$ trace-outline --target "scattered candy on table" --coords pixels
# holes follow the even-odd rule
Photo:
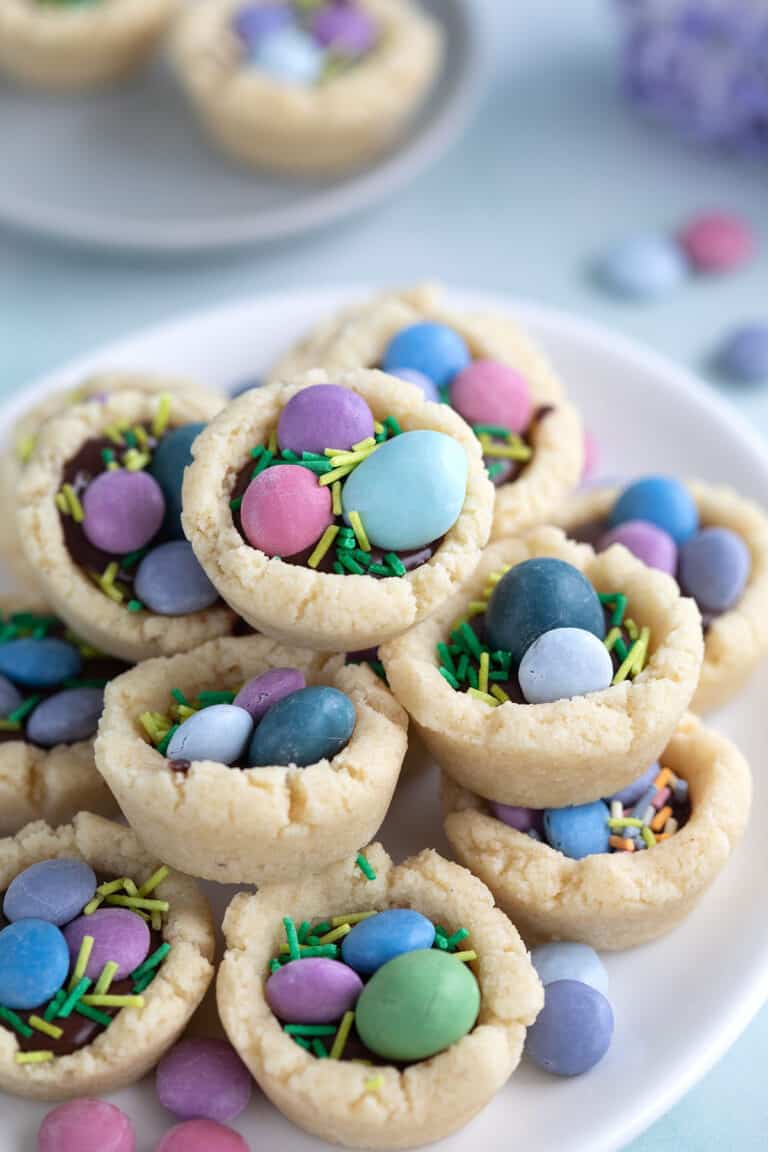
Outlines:
[[[37,1152],[135,1152],[136,1147],[134,1127],[128,1117],[117,1107],[103,1100],[82,1098],[68,1101],[53,1109],[43,1120],[38,1133]]]
[[[553,942],[534,948],[531,953],[531,960],[544,986],[559,980],[575,980],[589,985],[607,997],[609,986],[608,975],[602,962],[594,949],[585,944],[573,942]]]
[[[752,322],[739,327],[730,333],[723,342],[717,357],[717,367],[722,375],[740,384],[762,384],[768,381],[768,320]]]
[[[232,1129],[207,1119],[195,1119],[183,1123],[173,1128],[157,1145],[156,1152],[251,1152],[244,1138]]]
[[[678,239],[693,268],[699,273],[724,273],[738,269],[750,261],[756,250],[756,240],[752,229],[747,221],[730,213],[714,212],[697,216],[686,224],[680,232]]]
[[[600,286],[613,295],[637,301],[651,301],[669,293],[685,282],[689,273],[687,262],[679,247],[672,240],[660,235],[646,235],[623,241],[602,255],[595,267],[595,277]]]
[[[602,1060],[610,1046],[614,1029],[613,1009],[605,996],[591,985],[572,979],[561,979],[548,984],[545,989],[545,1004],[541,1012],[526,1034],[525,1053],[533,1062],[551,1074],[570,1077],[584,1074]]]
[[[185,1120],[200,1118],[225,1123],[232,1121],[244,1111],[250,1101],[252,1090],[251,1075],[234,1049],[227,1041],[219,1039],[189,1038],[183,1040],[163,1056],[156,1070],[156,1089],[160,1103],[178,1119]]]

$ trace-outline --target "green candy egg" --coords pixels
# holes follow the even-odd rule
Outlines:
[[[357,1001],[355,1022],[358,1034],[370,1051],[387,1060],[413,1062],[427,1059],[456,1043],[473,1028],[479,1012],[480,994],[476,979],[467,965],[450,954],[436,950],[416,950],[396,957],[385,964],[373,975]]]

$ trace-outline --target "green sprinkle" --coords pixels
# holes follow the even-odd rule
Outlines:
[[[361,575],[365,574],[362,566],[350,555],[343,551],[339,552],[337,549],[337,554],[339,562],[349,573],[354,574]]]
[[[336,575],[345,575],[345,569],[338,560],[333,563],[332,570]]]
[[[504,471],[505,467],[505,463],[502,461],[497,459],[490,462],[487,466],[487,473],[490,479],[494,479]]]
[[[101,457],[104,464],[108,465],[115,460],[115,454],[113,450],[108,448],[106,448],[101,451]]]
[[[336,945],[331,944],[316,946],[301,946],[300,953],[300,958],[306,958],[323,957],[336,959],[338,955],[338,949]]]
[[[628,657],[628,649],[623,639],[619,636],[614,643],[614,647],[619,658],[622,662]]]
[[[356,858],[357,865],[366,878],[370,881],[376,880],[376,873],[364,854],[363,853],[359,853]]]
[[[50,1022],[57,1016],[59,1008],[63,1002],[66,994],[60,989],[47,1006],[43,1014],[43,1019]]]
[[[112,1022],[112,1017],[96,1008],[84,1004],[81,1002],[75,1006],[74,1010],[77,1014],[100,1024],[107,1029]]]
[[[139,980],[149,972],[157,968],[164,960],[172,948],[167,942],[164,942],[136,969],[131,974],[131,979],[135,980]]]
[[[284,1026],[284,1031],[290,1035],[300,1035],[313,1037],[330,1036],[335,1036],[337,1030],[334,1025],[312,1024],[288,1024]]]
[[[10,1009],[0,1005],[0,1019],[9,1025],[11,1029],[23,1037],[28,1038],[33,1035],[33,1030],[15,1013]]]
[[[371,566],[372,562],[370,554],[358,548],[355,548],[350,555],[365,568],[369,568]]]
[[[407,570],[395,552],[388,552],[384,557],[385,561],[393,571],[396,576],[401,577],[405,576]]]
[[[264,449],[261,454],[256,467],[252,474],[252,479],[256,477],[261,473],[268,468],[273,459],[273,453],[267,449]]]
[[[129,569],[133,567],[146,555],[147,549],[139,549],[129,553],[122,557],[120,561],[120,567],[123,569]]]
[[[293,1035],[292,1038],[297,1045],[308,1051],[311,1051],[311,1045],[309,1041],[305,1040],[301,1037]]]
[[[253,459],[258,459],[264,452],[266,448],[262,445],[258,445],[250,450],[250,454]]]
[[[441,665],[439,668],[439,673],[454,690],[459,691],[461,686],[459,682],[456,678],[446,667]]]
[[[447,945],[449,949],[455,948],[457,944],[469,936],[469,930],[462,928],[447,939]]]
[[[463,653],[459,660],[457,668],[457,678],[460,682],[464,682],[467,678],[469,663],[469,656],[465,653]]]
[[[291,918],[285,917],[283,921],[290,957],[295,960],[300,958],[299,942],[294,922]]]
[[[447,645],[441,642],[437,644],[437,650],[441,660],[441,664],[453,675],[456,676],[456,667],[452,656]]]
[[[312,1042],[312,1050],[315,1056],[320,1059],[328,1059],[328,1053],[325,1046],[319,1038],[315,1038]]]
[[[281,968],[281,964],[279,960],[274,957],[270,962],[269,969],[271,974],[273,974]]]
[[[69,678],[63,681],[63,687],[68,689],[85,688],[104,688],[109,681],[105,678]]]
[[[143,603],[137,599],[130,599],[127,605],[127,610],[133,613],[137,613],[142,611],[144,607]]]
[[[167,752],[169,745],[179,726],[178,724],[174,724],[165,736],[157,746],[157,750],[161,755],[165,756]]]
[[[386,671],[382,662],[378,660],[372,660],[367,662],[377,676],[387,683]]]
[[[396,417],[392,416],[387,416],[382,422],[385,428],[389,430],[390,434],[394,437],[402,433],[402,430]]]
[[[441,935],[436,935],[435,940],[435,944],[439,950],[448,951],[448,943],[446,937]]]
[[[57,1013],[57,1018],[68,1018],[78,1002],[91,986],[92,982],[89,978],[84,976],[75,986],[66,997],[60,1006]]]
[[[205,708],[211,705],[220,704],[231,704],[234,700],[236,696],[235,692],[225,690],[215,691],[212,690],[208,691],[202,691],[198,694],[197,699],[201,706]]]
[[[487,424],[477,424],[472,426],[476,435],[487,435],[500,438],[505,440],[509,434],[510,429],[499,425]]]
[[[318,475],[325,474],[333,470],[330,460],[320,458],[318,459],[296,461],[298,465]],[[260,470],[259,468],[256,473]]]
[[[478,690],[479,681],[476,669],[472,664],[469,664],[468,669],[468,679],[471,688]]]
[[[463,639],[467,649],[479,661],[481,655],[484,650],[476,634],[471,626],[465,620],[460,626],[458,630]]]
[[[185,706],[189,706],[189,702],[182,690],[174,687],[171,691],[171,695],[178,704]]]
[[[318,936],[321,936],[330,931],[334,927],[338,925],[329,921],[323,921],[315,926],[313,933]]]
[[[311,929],[310,921],[303,921],[300,925],[298,932],[298,940],[300,944],[304,944]]]
[[[132,991],[134,996],[140,996],[154,980],[157,975],[156,969],[148,972],[140,979],[134,982]]]
[[[240,496],[230,501],[230,509],[233,511],[238,511],[242,504],[243,497]]]
[[[5,718],[12,723],[20,723],[37,705],[41,699],[40,695],[35,695],[26,700]]]
[[[328,462],[328,458],[322,453],[317,453],[306,451],[302,451],[301,458],[302,461],[313,461]]]
[[[290,463],[296,463],[300,460],[297,454],[290,450],[287,449],[282,451],[281,456],[282,458]]]
[[[354,539],[346,538],[339,536],[336,543],[337,550],[344,550],[352,552],[356,550],[356,543]]]

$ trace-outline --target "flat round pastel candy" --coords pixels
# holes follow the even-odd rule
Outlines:
[[[587,945],[573,942],[552,942],[533,949],[531,953],[531,960],[543,985],[547,985],[562,980],[578,981],[588,985],[607,997],[609,989],[608,974],[596,951]]]
[[[365,400],[352,390],[331,384],[322,384],[300,390],[289,400],[281,412],[278,424],[278,443],[281,451],[289,450],[299,454],[305,451],[323,454],[328,447],[347,451],[355,444],[374,435],[374,417]]]
[[[371,975],[396,956],[409,952],[432,948],[435,936],[434,924],[417,911],[405,908],[393,908],[379,913],[356,924],[342,942],[342,959],[352,968],[365,975]]]
[[[711,615],[724,613],[734,606],[742,596],[751,572],[751,554],[743,538],[727,528],[713,527],[704,529],[686,541],[680,551],[678,578],[684,592],[695,599],[701,611]]]
[[[60,1105],[47,1114],[40,1127],[37,1140],[37,1152],[135,1152],[136,1147],[134,1127],[128,1117],[117,1107],[103,1100],[83,1098],[68,1101]]]
[[[275,466],[261,473],[252,480],[245,492],[241,506],[241,526],[248,543],[269,556],[290,557],[313,546],[333,521],[332,502],[329,486],[321,486],[315,474],[302,467],[288,464]]]
[[[639,777],[629,785],[614,794],[609,798],[609,802],[617,801],[625,807],[633,807],[652,786],[661,769],[659,763],[655,762]]]
[[[249,3],[242,6],[232,15],[232,29],[243,43],[247,52],[251,54],[265,36],[286,27],[294,26],[296,22],[293,10],[289,3],[273,3]]]
[[[623,490],[611,509],[608,518],[609,527],[614,528],[629,521],[644,521],[652,523],[666,532],[679,545],[683,543],[698,530],[699,519],[695,501],[684,484],[674,478],[661,475],[649,475],[636,481]]]
[[[210,761],[227,765],[236,763],[243,755],[253,732],[254,721],[249,711],[233,704],[217,704],[202,709],[185,720],[179,727],[169,743],[166,754],[169,760],[186,760],[192,762]]]
[[[87,916],[82,916],[68,924],[64,930],[64,936],[72,966],[76,962],[85,935],[93,936],[94,942],[85,973],[91,980],[97,980],[107,962],[114,961],[118,966],[114,979],[120,980],[125,978],[148,957],[151,942],[149,927],[144,920],[128,909],[107,907],[99,909]]]
[[[32,918],[10,924],[0,932],[0,1004],[11,1009],[34,1009],[47,1002],[64,983],[69,972],[69,953],[66,941],[60,929],[47,921]]]
[[[615,544],[621,544],[646,565],[671,575],[675,574],[677,566],[677,546],[670,534],[651,522],[643,520],[628,520],[603,534],[597,542],[596,549],[600,553]]]
[[[246,710],[256,722],[260,721],[269,709],[281,699],[304,688],[306,684],[304,674],[296,668],[285,667],[270,669],[248,681],[236,696],[234,702],[235,706]]]
[[[94,871],[84,860],[70,858],[40,861],[26,868],[12,880],[6,891],[3,902],[3,915],[11,922],[26,919],[43,920],[61,927],[80,915],[83,909],[92,899],[96,891],[97,881]]]
[[[543,819],[546,838],[551,847],[572,859],[582,859],[588,856],[608,852],[610,831],[607,823],[611,813],[608,807],[602,800],[571,807],[549,809],[545,810]]]
[[[266,998],[274,1014],[284,1023],[328,1024],[340,1020],[344,1013],[353,1009],[363,988],[363,982],[352,968],[334,959],[321,957],[309,957],[285,964],[268,978],[265,989]]]
[[[0,645],[0,672],[17,685],[24,687],[53,688],[68,679],[78,677],[82,667],[82,659],[77,647],[55,637],[36,638],[26,637],[12,640]]]
[[[156,1152],[250,1152],[249,1146],[241,1135],[229,1128],[207,1119],[195,1119],[180,1124],[166,1134],[157,1146]]]
[[[122,469],[107,471],[96,476],[86,489],[82,501],[84,516],[82,525],[85,536],[96,547],[108,553],[120,555],[145,547],[159,531],[165,515],[165,500],[162,489],[155,478],[146,471]]]
[[[0,717],[5,718],[22,704],[23,698],[21,694],[12,682],[5,675],[0,675]]]
[[[469,349],[462,336],[449,326],[434,322],[421,322],[403,329],[393,337],[386,349],[382,361],[382,369],[396,376],[403,368],[414,369],[429,377],[438,389],[445,387],[472,361]]]
[[[325,686],[311,686],[285,697],[272,706],[260,722],[253,735],[248,754],[248,763],[252,766],[295,765],[303,767],[326,759],[330,760],[345,747],[352,735],[355,725],[355,711],[353,703],[346,694],[334,688]]]
[[[416,369],[403,368],[391,373],[398,378],[413,384],[420,388],[423,393],[426,400],[430,402],[439,402],[440,396],[437,388],[431,378]]]
[[[729,335],[722,346],[718,355],[718,367],[722,374],[738,383],[751,384],[761,384],[768,381],[768,322],[756,323],[740,326]]]
[[[104,689],[84,687],[64,690],[44,699],[29,715],[26,726],[26,738],[29,742],[45,748],[70,744],[92,739],[96,734],[104,703]]]
[[[223,1039],[192,1038],[183,1040],[163,1056],[156,1070],[156,1090],[161,1104],[180,1120],[204,1118],[222,1123],[233,1120],[244,1111],[250,1100],[252,1089],[251,1075],[233,1047]]]
[[[524,432],[530,422],[533,408],[530,389],[525,378],[509,366],[499,362],[487,360],[477,360],[469,365],[453,379],[450,389],[451,404],[467,422],[473,425],[481,424],[497,425],[517,434]]]
[[[497,584],[491,597],[486,614],[486,630],[489,642],[494,650],[510,651],[514,663],[518,665],[529,648],[544,633],[557,628],[579,628],[592,633],[602,641],[605,635],[604,613],[597,593],[585,576],[573,566],[559,559],[544,557],[526,561],[510,569]]]
[[[264,34],[250,49],[248,63],[278,82],[293,85],[311,86],[320,79],[326,60],[326,53],[307,31],[302,28],[288,25]]]
[[[704,273],[722,273],[732,271],[746,264],[754,256],[756,247],[754,234],[749,224],[742,218],[725,212],[714,212],[701,215],[690,221],[680,232],[678,240],[692,266],[698,271]]]
[[[370,542],[385,551],[418,550],[443,536],[460,516],[466,493],[468,467],[464,447],[450,436],[430,430],[403,433],[384,443],[350,474],[342,490],[342,507],[345,520],[348,524],[350,511],[358,511]]]
[[[446,952],[432,949],[404,953],[386,963],[371,977],[357,1003],[355,1025],[359,1036],[370,1051],[386,1060],[414,1062],[428,1059],[454,1044],[471,1031],[477,1019],[480,1005],[480,995],[477,982],[469,966]]]
[[[526,651],[519,665],[518,678],[521,690],[528,704],[541,704],[602,691],[610,686],[614,673],[611,657],[603,641],[592,633],[579,628],[555,628],[541,635]]]
[[[489,807],[494,816],[504,824],[522,833],[527,833],[532,830],[541,833],[543,829],[543,815],[541,810],[523,807],[507,805],[496,802],[489,802]]]
[[[181,522],[182,500],[182,487],[185,468],[193,463],[191,449],[196,438],[205,428],[205,423],[190,423],[175,428],[165,435],[154,451],[150,471],[162,490],[166,507],[164,526],[165,534],[175,539],[185,538]]]
[[[687,262],[679,247],[671,240],[663,236],[650,235],[638,237],[622,242],[603,255],[596,267],[596,275],[601,286],[610,293],[634,300],[651,300],[675,289],[685,281],[689,273]]]
[[[588,1071],[604,1057],[610,1046],[614,1028],[613,1012],[610,1004],[603,994],[588,984],[573,980],[560,980],[546,985],[544,1008],[526,1034],[525,1053],[537,1065],[551,1074],[563,1076],[578,1076]]]
[[[145,607],[158,615],[177,616],[203,611],[213,606],[218,600],[218,593],[197,560],[188,541],[174,540],[159,545],[146,554],[138,566],[134,587],[136,596]]]
[[[356,3],[339,4],[335,1],[321,6],[313,15],[311,21],[311,31],[318,43],[335,54],[354,59],[363,56],[373,48],[377,39],[377,30],[375,22],[369,13]]]

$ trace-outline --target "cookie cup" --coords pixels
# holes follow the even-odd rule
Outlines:
[[[478,562],[490,530],[494,492],[483,465],[479,443],[463,420],[445,405],[426,403],[420,389],[378,371],[360,370],[329,374],[316,370],[286,384],[273,383],[248,392],[231,402],[194,443],[194,464],[185,472],[183,527],[203,568],[226,602],[255,629],[283,642],[300,644],[321,651],[357,651],[371,648],[401,633],[439,608]],[[469,469],[463,510],[429,561],[401,578],[382,578],[321,572],[269,556],[247,544],[236,527],[230,506],[233,488],[255,445],[266,443],[285,404],[301,390],[331,381],[356,392],[367,402],[376,419],[395,416],[404,432],[420,429],[438,430],[461,443]]]
[[[616,792],[636,779],[666,746],[693,693],[700,669],[703,647],[699,613],[693,601],[682,597],[672,578],[649,570],[622,547],[615,547],[597,557],[589,546],[568,541],[561,529],[542,527],[521,538],[494,543],[460,592],[431,618],[380,649],[390,688],[409,714],[432,756],[456,782],[486,798],[507,804],[542,808],[585,803]],[[457,692],[439,675],[436,649],[472,600],[479,600],[492,572],[541,556],[555,557],[580,568],[600,593],[622,592],[628,599],[627,615],[651,629],[649,657],[644,671],[632,681],[580,697],[535,705],[506,702],[494,708],[464,692]]]
[[[158,898],[170,902],[170,910],[161,935],[172,947],[151,985],[143,992],[144,1008],[123,1008],[106,1031],[72,1055],[57,1057],[48,1063],[19,1065],[14,1061],[18,1048],[15,1033],[0,1028],[0,1089],[11,1094],[43,1100],[59,1100],[110,1093],[135,1082],[152,1069],[185,1028],[212,981],[215,938],[209,905],[193,880],[172,871],[156,890]],[[34,863],[53,858],[79,858],[87,861],[99,876],[131,877],[138,885],[149,879],[161,862],[143,850],[132,830],[88,813],[80,813],[71,824],[53,829],[41,821],[28,825],[14,837],[0,841],[0,889],[5,890],[17,874]]]
[[[281,885],[234,897],[223,924],[227,950],[219,970],[217,992],[219,1011],[226,1033],[264,1092],[289,1120],[321,1139],[347,1146],[376,1149],[404,1149],[443,1139],[470,1121],[503,1085],[519,1063],[526,1030],[543,1006],[543,990],[516,929],[496,907],[488,889],[467,871],[429,849],[395,867],[381,846],[374,843],[365,853],[377,876],[370,882],[362,875],[353,858],[292,885]],[[481,990],[480,1015],[473,1031],[444,1052],[402,1070],[388,1065],[372,1068],[352,1061],[316,1059],[293,1043],[269,1008],[264,991],[269,962],[284,939],[283,916],[306,921],[320,916],[409,906],[441,924],[469,929],[467,944],[479,957],[470,964]]]
[[[744,833],[750,810],[752,783],[748,764],[732,742],[687,713],[661,756],[663,764],[688,782],[692,808],[690,820],[670,838],[643,852],[592,855],[576,861],[495,819],[482,799],[443,777],[444,830],[458,859],[489,886],[499,906],[516,922],[529,947],[550,940],[579,941],[600,950],[619,950],[635,947],[668,933],[688,916],[711,883],[717,878]]]
[[[150,661],[114,680],[107,688],[104,712],[96,744],[96,762],[128,819],[148,848],[185,873],[223,882],[264,884],[293,879],[354,853],[378,831],[391,801],[406,750],[407,717],[381,680],[366,665],[344,665],[344,656],[325,657],[305,650],[286,648],[263,636],[210,642],[191,653]],[[300,668],[309,684],[328,684],[346,693],[355,705],[356,725],[348,745],[333,758],[302,768],[281,766],[240,769],[209,761],[192,763],[185,773],[170,770],[166,759],[148,743],[138,721],[142,712],[166,710],[172,688],[179,688],[192,700],[200,691],[223,688],[238,689],[247,680],[267,670],[286,666]]]

